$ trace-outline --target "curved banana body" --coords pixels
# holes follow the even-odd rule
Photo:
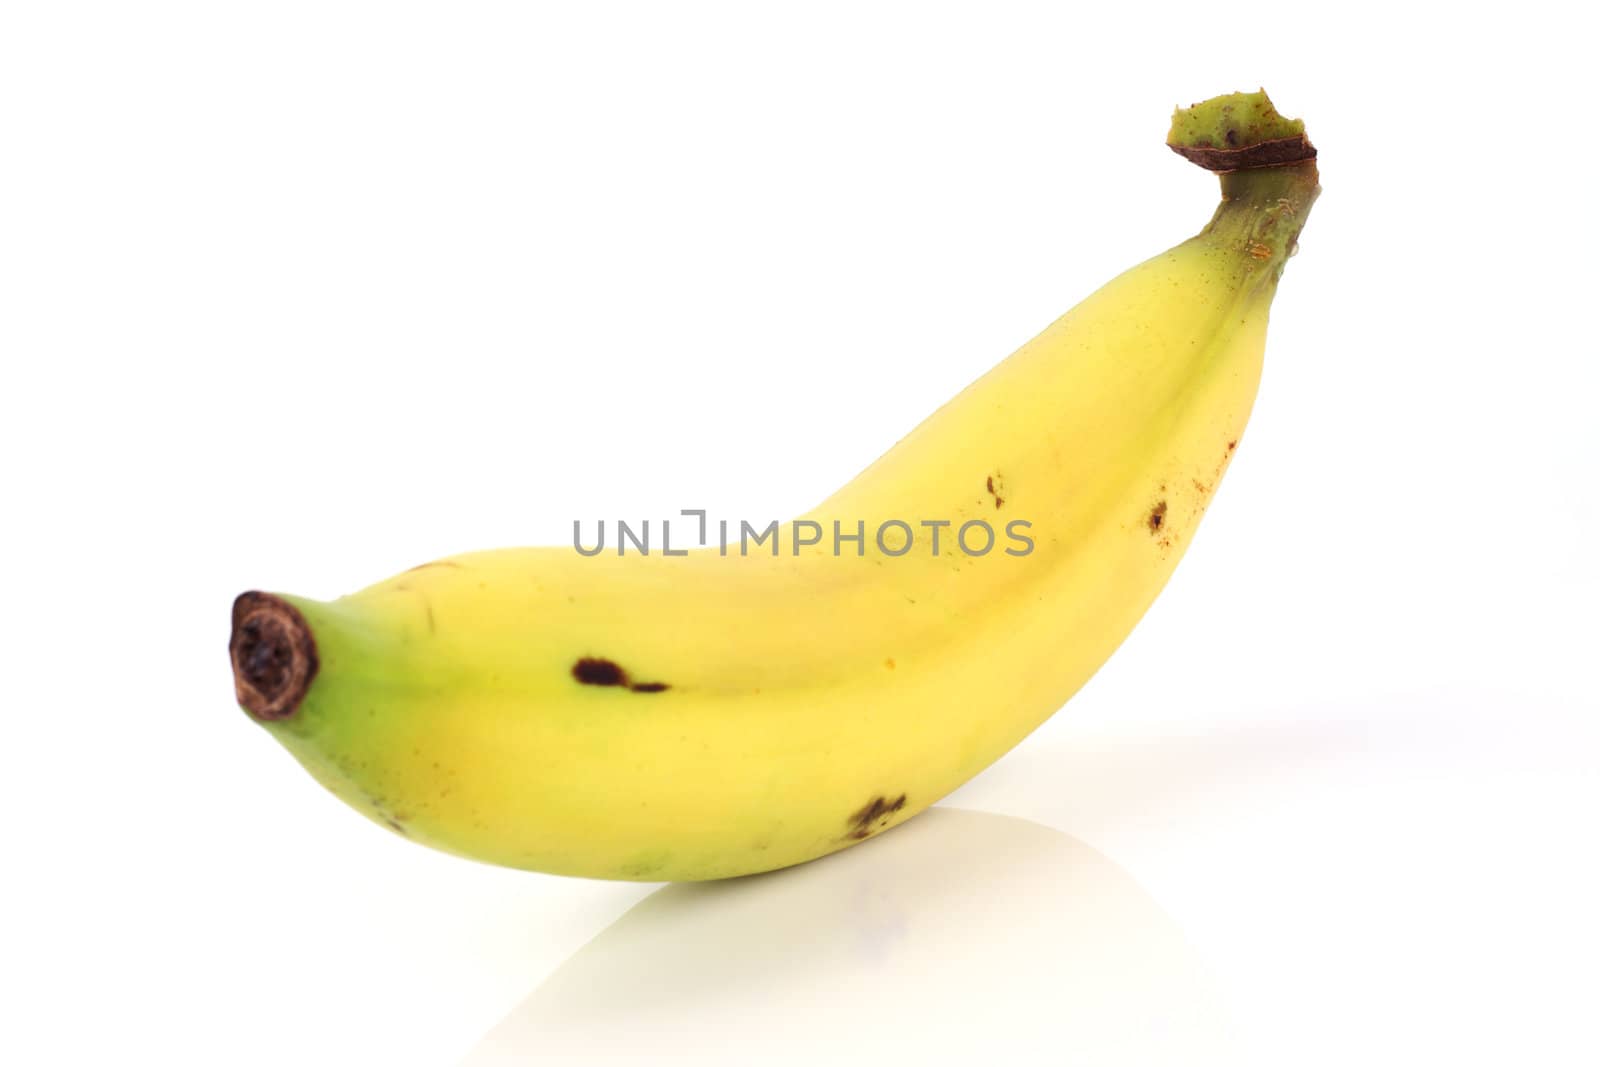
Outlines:
[[[1009,750],[1076,692],[1128,634],[1166,582],[1190,541],[1243,433],[1260,377],[1269,303],[1318,186],[1313,162],[1224,174],[1224,203],[1203,233],[1115,278],[927,419],[866,471],[797,523],[815,523],[822,542],[795,551],[797,524],[780,529],[777,543],[692,550],[687,556],[580,554],[569,547],[487,551],[429,563],[331,603],[247,593],[235,608],[234,662],[242,701],[320,781],[356,809],[421,843],[496,864],[571,875],[656,881],[719,878],[787,866],[854,844],[926,808]],[[978,519],[998,534],[984,555],[982,528],[960,529]],[[266,700],[280,683],[297,690],[289,702]]]

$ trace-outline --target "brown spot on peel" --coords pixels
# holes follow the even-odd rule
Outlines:
[[[585,657],[578,660],[572,668],[573,677],[583,684],[602,686],[618,686],[627,684],[627,675],[620,666],[609,660],[598,658]]]
[[[278,596],[252,591],[242,594],[234,601],[229,651],[238,702],[257,720],[274,721],[289,718],[298,708],[317,673],[319,662],[314,637],[304,617],[293,605]]]
[[[865,839],[877,828],[882,828],[878,824],[887,822],[888,817],[903,809],[907,800],[907,795],[903,793],[892,801],[881,795],[875,797],[866,805],[851,816],[848,821],[850,838],[857,840]]]
[[[1151,511],[1147,520],[1147,525],[1152,534],[1156,534],[1162,529],[1168,508],[1168,502],[1162,499]]]
[[[580,684],[608,687],[622,686],[639,693],[660,693],[671,687],[665,682],[630,682],[627,672],[612,660],[594,657],[584,657],[575,662],[571,673]]]

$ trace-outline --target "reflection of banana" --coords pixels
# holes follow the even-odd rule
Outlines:
[[[1318,188],[1313,153],[1298,124],[1279,118],[1261,93],[1212,100],[1175,117],[1172,147],[1223,174],[1224,201],[1202,233],[1116,278],[950,402],[806,519],[826,531],[822,544],[795,550],[796,524],[781,531],[781,550],[582,556],[567,547],[464,554],[423,566],[331,603],[250,593],[236,601],[231,648],[239,698],[325,786],[363,812],[420,842],[494,863],[569,874],[641,880],[710,879],[791,865],[855,843],[923,809],[1007,751],[1073,694],[1120,643],[1162,587],[1188,544],[1239,440],[1258,385],[1270,299]],[[999,535],[986,555],[984,533],[978,519]]]
[[[1071,836],[1027,820],[939,806],[879,844],[768,877],[704,885],[667,886],[645,899],[566,961],[474,1048],[463,1067],[535,1063],[815,1064],[828,1062],[1184,1065],[1239,1063],[1215,981],[1170,916],[1121,868]]]

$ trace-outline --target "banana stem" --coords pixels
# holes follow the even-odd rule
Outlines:
[[[1279,115],[1264,92],[1222,95],[1174,113],[1168,147],[1198,165],[1220,174],[1223,202],[1200,236],[1227,252],[1237,253],[1250,278],[1262,277],[1269,287],[1276,283],[1288,258],[1296,252],[1296,240],[1320,191],[1315,148],[1306,136],[1303,122]]]
[[[1276,284],[1288,259],[1296,253],[1299,234],[1320,191],[1316,163],[1310,160],[1297,164],[1231,172],[1220,175],[1223,200],[1201,236],[1239,253],[1265,269],[1264,276],[1270,284]]]

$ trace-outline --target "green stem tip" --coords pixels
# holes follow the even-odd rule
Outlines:
[[[1191,106],[1175,110],[1167,142],[1174,151],[1205,169],[1224,173],[1253,168],[1282,166],[1316,159],[1316,150],[1306,137],[1303,121],[1286,118],[1278,113],[1263,89],[1252,93],[1236,93],[1219,96]]]

